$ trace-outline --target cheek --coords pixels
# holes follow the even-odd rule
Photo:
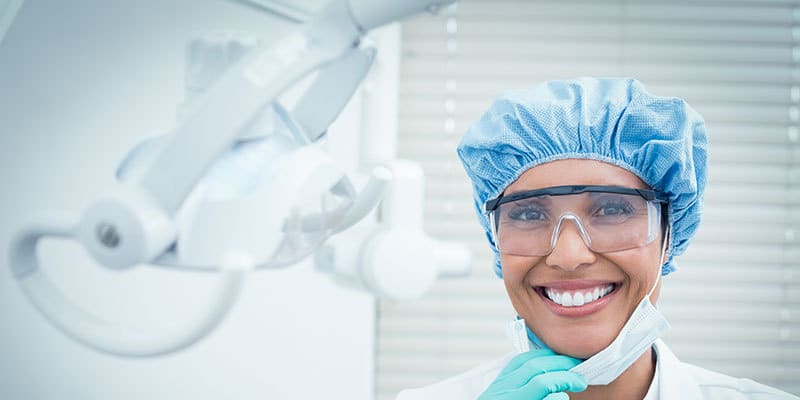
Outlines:
[[[607,258],[617,266],[626,276],[629,281],[630,287],[630,291],[641,298],[652,288],[661,270],[660,254],[659,249],[648,247],[639,249],[634,249],[614,254],[607,254]]]
[[[501,256],[501,263],[503,270],[503,279],[506,292],[514,308],[520,313],[528,307],[530,288],[527,282],[530,273],[537,261],[530,257],[512,256]]]
[[[507,287],[516,287],[521,285],[530,271],[541,257],[529,257],[506,255],[501,255],[501,262],[503,277]]]

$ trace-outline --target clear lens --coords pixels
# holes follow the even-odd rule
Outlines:
[[[275,252],[268,263],[261,266],[267,268],[281,267],[293,264],[312,254],[322,244],[331,236],[332,230],[340,224],[346,214],[354,203],[355,191],[348,178],[344,177],[340,181],[318,197],[305,199],[294,206],[285,220],[282,230],[282,239]]]
[[[657,237],[660,226],[660,207],[638,195],[598,192],[589,192],[576,194],[552,196],[548,195],[525,198],[502,204],[492,213],[494,224],[495,236],[500,252],[506,254],[526,256],[541,256],[549,254],[556,243],[561,229],[570,222],[563,219],[568,219],[579,225],[579,232],[590,249],[597,252],[611,252],[643,246],[650,243]]]

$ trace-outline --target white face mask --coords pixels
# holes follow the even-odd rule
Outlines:
[[[667,320],[650,301],[650,297],[657,286],[661,275],[660,270],[662,260],[665,253],[667,240],[664,241],[659,262],[659,271],[654,285],[638,305],[613,342],[607,347],[575,367],[571,371],[582,375],[589,385],[606,385],[613,381],[632,365],[669,327]],[[546,348],[548,347],[529,330],[521,318],[509,324],[509,334],[517,351],[522,352],[529,351],[531,347],[536,348]],[[665,234],[667,238],[669,234],[669,227]]]

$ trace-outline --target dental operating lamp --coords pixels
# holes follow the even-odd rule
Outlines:
[[[247,49],[181,110],[178,123],[168,134],[148,139],[131,150],[117,170],[118,186],[79,214],[42,212],[15,233],[9,251],[10,268],[23,293],[50,323],[75,340],[101,352],[130,357],[153,356],[178,351],[196,342],[218,325],[235,302],[247,270],[289,267],[315,253],[316,268],[390,299],[420,296],[437,277],[462,274],[470,259],[463,246],[436,241],[423,234],[421,223],[421,170],[402,161],[376,167],[360,190],[321,145],[328,128],[357,89],[373,62],[376,50],[362,45],[361,38],[370,29],[425,11],[434,11],[453,0],[399,0],[393,1],[333,0],[290,34],[277,41]],[[95,260],[109,269],[124,270],[140,265],[218,273],[213,305],[187,318],[183,324],[146,329],[108,322],[75,304],[50,281],[38,263],[37,244],[48,237],[78,240]],[[291,109],[281,106],[279,97],[307,77],[311,82]],[[364,228],[361,223],[384,198],[382,223]],[[398,209],[413,206],[417,212],[413,219],[398,215]],[[402,243],[405,249],[391,248],[390,243]]]

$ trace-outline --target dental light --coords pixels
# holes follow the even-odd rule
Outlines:
[[[344,170],[337,165],[318,142],[364,78],[374,58],[374,49],[359,47],[360,38],[367,30],[419,12],[434,10],[451,1],[409,0],[388,2],[332,0],[314,17],[282,40],[246,52],[188,104],[171,133],[143,141],[130,152],[116,172],[121,185],[79,214],[43,212],[14,234],[9,252],[11,271],[28,299],[53,325],[77,341],[99,351],[122,356],[141,357],[170,353],[191,345],[217,326],[236,300],[247,270],[287,267],[317,252],[317,268],[359,285],[378,295],[397,298],[416,297],[429,288],[436,276],[463,274],[470,259],[464,248],[434,241],[421,230],[421,214],[405,223],[397,214],[403,199],[421,200],[421,173],[403,162],[376,168],[358,193]],[[37,245],[42,238],[64,238],[80,241],[93,258],[108,269],[125,270],[141,264],[193,271],[216,272],[219,276],[212,306],[199,311],[179,325],[150,329],[132,328],[100,319],[65,297],[38,265]],[[314,79],[291,111],[284,108],[276,99],[297,82],[314,74]],[[370,215],[388,188],[391,197],[383,207],[384,221],[377,224],[358,224],[364,228],[348,237],[344,231]],[[342,239],[318,251],[331,236],[342,232]],[[401,243],[413,244],[414,254],[397,250]],[[401,178],[392,184],[392,172]],[[393,248],[386,243],[399,240]]]

